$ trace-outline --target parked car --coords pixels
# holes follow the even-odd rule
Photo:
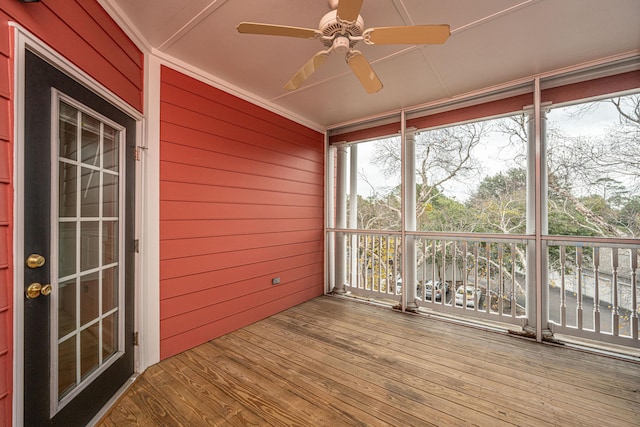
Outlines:
[[[476,303],[480,301],[481,291],[478,287],[478,290],[471,285],[466,285],[466,290],[464,286],[457,287],[459,288],[456,291],[455,298],[455,302],[457,306],[463,306],[464,302],[464,295],[466,291],[466,307],[476,307]]]
[[[441,301],[443,293],[443,288],[444,286],[444,292],[446,295],[446,301],[449,302],[451,301],[451,293],[450,286],[447,282],[443,286],[442,282],[438,281],[429,280],[425,285],[425,300],[430,302],[435,294],[435,301]]]

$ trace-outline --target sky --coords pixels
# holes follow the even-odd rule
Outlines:
[[[477,185],[484,177],[491,176],[514,166],[514,158],[523,148],[519,148],[510,145],[508,137],[498,132],[491,132],[474,150],[473,155],[482,167],[480,176],[468,181],[460,180],[449,182],[443,193],[462,202],[467,200]],[[586,109],[573,106],[552,109],[547,116],[549,127],[559,127],[563,134],[574,137],[579,136],[599,137],[605,135],[608,127],[618,122],[618,113],[613,105],[609,103],[592,103],[590,108]],[[400,173],[393,177],[385,177],[370,160],[375,149],[376,141],[370,141],[358,145],[359,166],[358,171],[358,194],[365,197],[371,196],[373,191],[362,175],[366,175],[366,179],[380,192],[384,189],[388,189],[400,184]]]

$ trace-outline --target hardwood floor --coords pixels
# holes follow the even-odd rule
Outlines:
[[[531,426],[640,426],[640,364],[606,357],[562,347],[543,345],[526,340],[333,297],[320,297],[161,362],[145,371],[136,382],[102,420],[101,426],[199,426],[203,425],[346,426],[512,425]]]

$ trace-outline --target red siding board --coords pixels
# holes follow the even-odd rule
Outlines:
[[[0,54],[6,57],[10,57],[10,32],[8,24],[9,22],[9,16],[3,12],[3,8],[4,7],[0,6]]]
[[[309,184],[302,182],[291,181],[282,179],[272,178],[242,171],[243,167],[234,167],[235,162],[242,163],[241,159],[234,159],[234,162],[229,161],[223,166],[232,170],[219,170],[185,164],[163,162],[161,165],[163,169],[163,180],[175,182],[188,182],[194,184],[250,189],[256,190],[277,191],[299,194],[312,194],[322,190],[322,183]],[[259,169],[254,169],[258,173],[262,171]]]
[[[279,246],[238,251],[222,252],[170,259],[163,260],[160,271],[160,277],[161,279],[205,272],[262,263],[267,263],[284,259],[289,259],[295,256],[303,256],[309,254],[316,255],[319,249],[317,242],[305,242],[283,246]]]
[[[192,238],[206,236],[230,236],[240,234],[269,233],[303,230],[312,230],[317,228],[322,221],[314,219],[298,219],[269,219],[247,220],[226,219],[222,220],[185,220],[161,221],[160,228],[161,240],[167,239]]]
[[[143,111],[143,71],[141,66],[132,67],[122,70],[117,63],[123,57],[122,48],[117,42],[102,43],[97,51],[91,43],[96,37],[93,32],[105,32],[104,28],[109,28],[108,32],[120,32],[121,30],[107,14],[91,17],[77,3],[66,0],[44,0],[38,3],[24,4],[17,1],[4,2],[0,7],[9,17],[45,41],[57,51],[108,88],[139,111]],[[101,26],[94,24],[99,18]],[[116,63],[111,61],[116,56]],[[91,25],[87,26],[87,19]]]
[[[278,164],[278,158],[280,154],[272,151],[267,153],[260,159],[249,158],[245,157],[248,153],[241,151],[243,157],[239,157],[237,153],[233,155],[220,153],[206,149],[188,147],[176,144],[165,143],[162,149],[161,160],[173,163],[224,170],[231,170],[245,174],[258,174],[262,176],[276,178],[283,177],[288,180],[323,185],[323,176],[303,169],[293,168],[287,164]]]
[[[316,143],[317,138],[310,138],[293,130],[265,120],[260,117],[246,113],[246,109],[235,109],[211,99],[203,97],[200,93],[196,94],[172,85],[164,84],[161,88],[162,93],[167,94],[163,97],[163,101],[173,105],[180,106],[186,110],[202,114],[220,121],[230,122],[236,125],[240,123],[250,124],[252,128],[258,128],[263,133],[275,136],[284,140],[289,140],[295,144],[304,146],[318,152],[322,152],[322,147],[318,147]]]
[[[161,358],[194,346],[310,298],[323,293],[324,140],[323,135],[163,66],[161,90],[160,237]],[[283,285],[271,286],[271,277],[280,276]]]
[[[0,97],[4,98],[9,99],[11,90],[10,85],[11,85],[10,72],[11,63],[8,57],[0,53]]]
[[[270,148],[288,153],[292,156],[297,156],[311,160],[318,160],[322,158],[321,152],[310,150],[293,142],[285,140],[283,135],[264,131],[258,126],[244,118],[240,125],[228,121],[220,120],[202,113],[188,110],[170,103],[161,102],[161,120],[201,130],[208,133],[224,137],[230,143],[240,141],[247,144]]]
[[[214,307],[205,307],[201,309],[187,311],[183,314],[169,318],[161,320],[161,340],[185,333],[200,326],[210,324],[252,307],[260,307],[272,303],[277,300],[285,300],[298,292],[305,292],[309,287],[309,283],[299,282],[288,286],[280,286],[270,290],[270,292],[264,291],[253,292],[235,299],[225,301],[218,304]],[[320,295],[316,292],[314,296]]]
[[[595,97],[630,90],[636,89],[640,87],[640,71],[631,71],[626,73],[563,86],[543,90],[541,94],[541,102],[552,102],[556,104]]]
[[[215,152],[220,154],[236,156],[252,160],[259,160],[267,158],[275,164],[289,167],[291,169],[298,169],[311,174],[323,175],[323,159],[320,153],[310,160],[291,156],[291,152],[279,151],[277,144],[269,144],[265,147],[226,138],[225,137],[163,121],[161,124],[160,131],[164,142],[179,146]],[[161,156],[166,156],[164,144]]]
[[[134,61],[122,47],[111,36],[110,32],[119,32],[120,30],[111,25],[106,29],[101,26],[100,19],[105,20],[109,20],[106,12],[98,13],[92,16],[80,5],[73,1],[67,0],[49,0],[47,2],[59,18],[66,23],[74,22],[73,30],[76,35],[80,37],[115,68],[117,69],[141,91],[143,86],[140,60]],[[96,31],[96,27],[102,28],[102,31]],[[138,50],[138,54],[141,58],[142,54]],[[64,3],[64,7],[61,7],[61,3]]]
[[[225,187],[214,187],[190,183],[170,182],[161,182],[161,200],[170,200],[245,204],[249,201],[260,200],[268,200],[271,204],[287,206],[323,206],[323,195],[308,195],[281,193],[266,191]]]
[[[209,288],[246,282],[255,278],[262,277],[270,283],[269,279],[278,275],[298,268],[316,265],[321,265],[322,253],[319,249],[318,252],[263,262],[250,265],[241,265],[224,269],[213,270],[198,274],[190,273],[168,277],[161,280],[161,300],[166,300],[179,295],[202,291]]]
[[[246,315],[255,310],[264,314],[250,323],[278,312],[320,295],[322,287],[312,284],[312,286],[302,283],[296,288],[283,286],[276,288],[277,292],[271,292],[272,299],[267,298],[267,292],[257,292],[219,304],[213,309],[209,307],[199,310],[195,310],[183,315],[161,321],[161,335],[160,339],[161,343],[169,338],[178,337],[184,335],[188,336],[198,330],[207,329],[223,319],[236,316],[241,313]],[[199,344],[213,338],[207,338]]]
[[[162,214],[161,220],[173,220],[188,219],[192,220],[231,219],[288,219],[302,218],[309,219],[313,218],[320,219],[324,216],[321,209],[315,207],[297,206],[293,206],[283,209],[283,206],[273,205],[262,205],[256,210],[254,204],[243,204],[217,203],[213,205],[211,203],[189,202],[163,201],[160,205],[160,210]]]
[[[213,99],[220,103],[228,106],[236,111],[248,114],[272,124],[276,124],[289,131],[293,131],[314,141],[320,134],[313,130],[253,104],[247,102],[228,93],[208,85],[200,84],[195,89],[193,79],[175,70],[163,67],[162,71],[163,77],[163,83],[167,83],[201,95],[208,98]]]
[[[9,140],[11,135],[10,112],[10,102],[8,99],[0,97],[0,139],[5,140]]]
[[[308,242],[321,240],[322,236],[322,232],[317,230],[307,230],[303,231],[293,231],[274,233],[265,233],[246,235],[201,237],[187,239],[163,240],[160,255],[161,260],[221,252],[241,251],[253,248],[262,248],[283,245],[293,244],[299,242]]]
[[[264,275],[239,282],[226,284],[219,286],[207,286],[198,291],[180,294],[176,294],[173,298],[162,300],[160,308],[163,318],[169,318],[180,315],[185,311],[185,307],[189,310],[194,310],[210,306],[248,294],[263,290],[267,290],[273,286],[270,281],[273,276],[269,275]],[[281,277],[281,284],[278,286],[285,286],[302,281],[311,281],[316,280],[322,273],[322,265],[313,264],[299,267],[289,270],[280,272],[277,277]]]
[[[144,56],[132,40],[125,34],[123,30],[115,25],[105,10],[94,0],[76,0],[79,5],[86,11],[89,16],[93,17],[95,23],[101,27],[105,33],[107,33],[114,43],[121,47],[124,53],[137,65],[141,71],[144,67]]]
[[[237,329],[251,324],[264,318],[306,301],[320,295],[316,288],[309,288],[295,294],[291,294],[284,298],[251,308],[245,311],[240,311],[231,316],[221,319],[216,322],[203,325],[197,328],[184,333],[161,341],[161,358],[164,359],[170,357],[183,351],[223,335]]]

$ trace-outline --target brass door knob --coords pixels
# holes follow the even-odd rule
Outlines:
[[[42,285],[36,282],[35,283],[31,283],[28,287],[25,292],[27,299],[33,299],[37,298],[41,295],[47,296],[51,294],[52,290],[52,286],[49,284]]]
[[[32,254],[27,257],[26,263],[27,267],[33,269],[41,267],[45,264],[45,259],[42,255],[36,254]]]

